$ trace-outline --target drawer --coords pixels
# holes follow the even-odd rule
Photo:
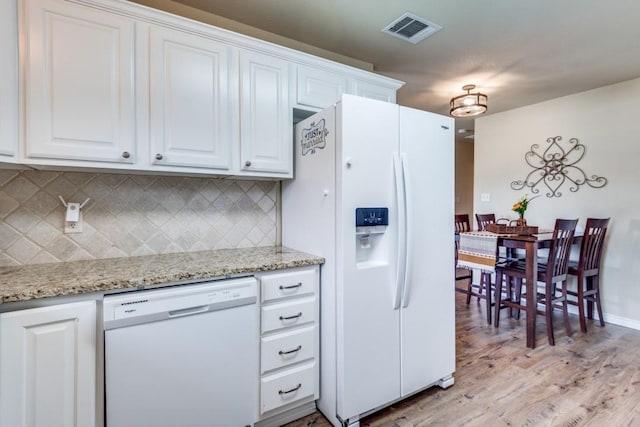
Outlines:
[[[260,415],[279,407],[296,401],[314,395],[316,390],[316,361],[272,375],[261,378],[260,393]]]
[[[301,325],[316,321],[316,296],[301,298],[277,304],[261,307],[261,332],[263,333],[293,326]]]
[[[316,269],[307,269],[309,270],[287,272],[262,276],[260,280],[261,282],[261,293],[263,302],[289,297],[315,293],[316,289]]]
[[[282,333],[261,339],[261,373],[307,360],[315,357],[317,353],[316,346],[316,341],[317,333],[316,326],[312,326],[304,328]]]

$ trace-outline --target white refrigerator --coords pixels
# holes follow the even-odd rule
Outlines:
[[[451,118],[380,101],[345,95],[338,103],[298,123],[295,130],[295,165],[294,180],[282,183],[282,244],[322,256],[327,260],[321,269],[320,316],[321,333],[319,410],[336,426],[357,426],[361,417],[433,385],[445,388],[453,384],[455,365],[454,284],[454,122]]]

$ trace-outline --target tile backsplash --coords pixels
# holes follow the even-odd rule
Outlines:
[[[4,170],[0,169],[0,266],[19,265],[88,259],[95,259],[242,247],[270,246],[276,243],[276,183],[268,181],[225,180],[212,178],[67,172]],[[65,211],[59,196],[68,202],[82,203],[86,198],[91,199],[82,210],[83,217],[82,234],[63,234],[63,222]]]

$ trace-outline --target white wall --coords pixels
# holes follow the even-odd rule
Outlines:
[[[577,165],[590,177],[595,174],[607,178],[609,183],[603,188],[594,189],[584,185],[576,192],[571,192],[567,183],[561,188],[562,196],[558,198],[546,198],[546,188],[538,187],[542,196],[532,201],[526,215],[529,224],[552,229],[555,218],[580,218],[579,227],[584,227],[587,217],[612,217],[603,261],[602,290],[605,321],[640,329],[640,196],[640,118],[638,104],[640,97],[640,78],[625,82],[481,118],[476,120],[475,139],[474,207],[476,212],[494,212],[499,216],[515,218],[516,214],[510,211],[512,204],[523,194],[533,195],[531,190],[516,191],[510,188],[510,182],[523,179],[532,168],[525,163],[524,156],[534,143],[543,150],[548,146],[547,137],[562,136],[565,142],[574,137],[587,147],[585,156]],[[490,202],[480,202],[481,193],[490,193]]]

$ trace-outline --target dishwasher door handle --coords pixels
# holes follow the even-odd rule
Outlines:
[[[170,311],[169,310],[168,314],[170,318],[174,318],[179,317],[202,313],[208,311],[210,307],[209,305],[201,305],[203,306],[198,306],[182,309]]]

